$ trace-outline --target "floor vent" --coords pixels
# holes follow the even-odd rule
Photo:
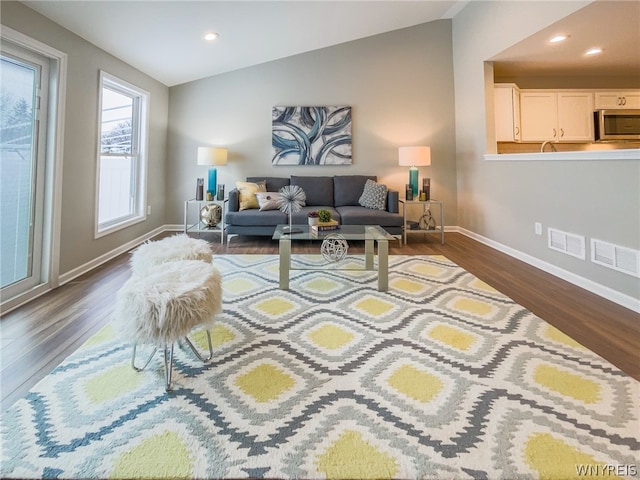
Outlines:
[[[640,278],[640,251],[624,247],[610,243],[595,239],[591,239],[591,261],[597,264]]]
[[[550,228],[548,230],[548,244],[549,248],[584,260],[586,257],[585,237],[578,235],[565,232],[556,229]]]

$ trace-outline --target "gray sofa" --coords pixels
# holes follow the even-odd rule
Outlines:
[[[377,180],[376,176],[352,175],[340,175],[338,176],[293,176],[289,178],[275,177],[247,177],[247,182],[257,182],[266,181],[267,192],[276,192],[285,185],[299,185],[306,193],[306,206],[299,212],[293,214],[293,224],[308,224],[308,213],[322,209],[329,210],[333,218],[345,225],[380,225],[390,234],[396,236],[402,235],[403,218],[399,211],[399,199],[398,192],[389,190],[387,196],[387,210],[374,210],[358,205],[367,179]],[[289,224],[288,216],[279,210],[261,211],[257,209],[239,210],[239,193],[237,189],[229,191],[229,200],[225,219],[226,235],[243,235],[272,236],[277,224]]]

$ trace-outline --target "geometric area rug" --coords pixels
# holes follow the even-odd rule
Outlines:
[[[213,259],[223,278],[223,309],[212,332],[215,358],[205,365],[186,350],[175,349],[172,393],[165,393],[161,357],[158,353],[147,370],[137,374],[130,366],[131,347],[108,324],[3,415],[0,436],[0,476],[11,478],[359,478],[500,479],[638,478],[640,383],[442,256],[389,256],[389,292],[378,292],[375,272],[293,270],[288,291],[278,290],[278,257],[274,255],[219,255]],[[297,258],[299,265],[318,266],[324,259],[307,254]],[[204,332],[194,332],[195,340],[204,347]],[[361,265],[360,257],[348,257],[343,263]]]

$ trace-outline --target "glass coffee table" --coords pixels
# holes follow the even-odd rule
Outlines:
[[[279,289],[289,290],[290,271],[295,270],[354,270],[354,268],[333,268],[329,269],[308,267],[302,268],[293,268],[291,263],[292,247],[292,242],[302,240],[311,241],[315,240],[324,241],[332,234],[339,234],[346,240],[359,240],[365,242],[365,256],[364,268],[358,270],[365,270],[372,271],[376,270],[374,259],[374,249],[377,243],[377,252],[378,291],[388,291],[388,241],[396,239],[378,225],[341,225],[339,229],[334,230],[314,232],[308,225],[293,225],[293,233],[286,233],[290,225],[278,225],[272,238],[279,241]]]

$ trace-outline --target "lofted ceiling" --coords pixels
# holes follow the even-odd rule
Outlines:
[[[401,0],[248,1],[120,0],[24,0],[23,3],[83,38],[165,84],[170,86],[394,30],[455,16],[469,1]],[[640,81],[640,0],[623,1],[598,0],[493,57],[495,75],[638,75]],[[559,32],[571,33],[570,40],[550,47],[547,39]],[[587,58],[583,52],[596,44],[606,49],[602,55]],[[211,43],[202,38],[211,30],[221,36]]]
[[[52,1],[26,0],[24,4],[97,46],[169,86],[175,85],[261,63],[443,18],[449,18],[467,2],[455,1],[183,1],[179,0],[163,1],[144,0],[140,1]],[[202,37],[210,31],[216,32],[221,36],[213,42],[205,42]]]

